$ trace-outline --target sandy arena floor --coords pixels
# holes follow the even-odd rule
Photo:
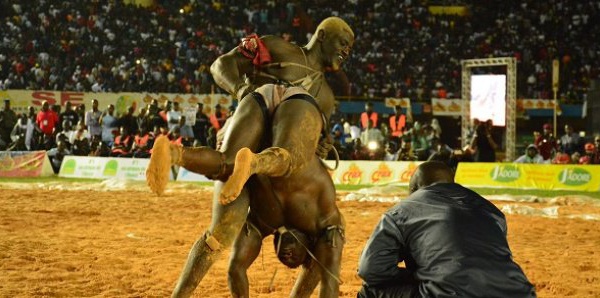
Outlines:
[[[103,184],[64,187],[56,184],[0,184],[0,297],[168,297],[177,279],[193,242],[209,224],[211,213],[211,187],[172,186],[164,197],[153,196],[141,186],[107,186],[121,190],[106,191],[107,185]],[[516,260],[536,287],[539,297],[600,297],[600,205],[576,198],[560,198],[536,203],[519,203],[504,201],[493,201],[500,207],[513,212],[537,213],[559,211],[556,218],[528,215],[507,215],[509,226],[509,241]],[[359,254],[380,216],[392,203],[340,201],[339,205],[347,221],[347,238],[342,269],[341,297],[355,297],[361,283],[355,273]],[[287,297],[298,271],[289,269],[278,263],[274,255],[272,241],[270,237],[265,240],[263,251],[249,272],[252,297]],[[215,265],[195,292],[195,297],[229,297],[226,276],[228,252]],[[585,214],[594,219],[572,218]],[[340,200],[347,194],[339,193]],[[273,286],[268,287],[273,277]]]

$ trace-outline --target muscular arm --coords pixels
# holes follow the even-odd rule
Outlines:
[[[388,214],[385,214],[375,229],[362,252],[359,262],[358,275],[369,285],[380,285],[405,281],[412,278],[412,273],[406,269],[398,267],[398,263],[404,261],[402,257],[405,253],[405,242],[402,235],[393,220]]]
[[[236,98],[237,94],[235,94],[245,81],[244,75],[252,73],[254,67],[251,60],[245,57],[239,52],[237,47],[227,53],[221,56],[211,65],[210,70],[213,77],[218,86],[225,90]]]

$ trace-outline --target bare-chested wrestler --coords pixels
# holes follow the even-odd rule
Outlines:
[[[343,220],[335,202],[335,188],[327,171],[315,153],[321,124],[317,122],[319,114],[315,103],[311,104],[309,95],[301,100],[301,89],[296,87],[289,89],[268,84],[257,89],[257,94],[268,93],[264,90],[273,89],[273,93],[281,92],[283,100],[272,117],[273,147],[256,154],[246,149],[241,150],[236,159],[234,175],[241,171],[261,173],[245,181],[239,181],[247,186],[250,198],[250,210],[245,228],[237,237],[232,254],[229,270],[229,284],[233,297],[248,297],[248,280],[246,271],[259,254],[264,237],[275,233],[279,259],[286,265],[293,268],[302,264],[303,268],[290,297],[309,297],[319,282],[321,282],[320,298],[338,297],[339,287],[339,274],[343,244]],[[302,166],[294,168],[289,157],[295,154],[304,157]],[[291,129],[296,121],[302,121],[307,124],[302,129]],[[289,150],[297,152],[290,154],[285,152]]]
[[[267,133],[271,131],[265,116],[269,109],[265,103],[259,100],[252,94],[256,87],[268,83],[276,83],[301,86],[314,96],[320,111],[328,118],[333,108],[334,100],[333,93],[323,76],[323,71],[338,71],[342,62],[347,58],[354,39],[354,34],[347,24],[339,18],[328,18],[319,25],[310,42],[304,47],[299,47],[274,36],[247,38],[240,46],[217,59],[210,69],[219,86],[242,99],[226,130],[219,152],[208,148],[184,148],[171,146],[157,138],[147,175],[149,186],[157,193],[162,193],[168,179],[169,162],[182,166],[191,171],[216,179],[211,227],[195,243],[191,250],[185,267],[172,296],[181,297],[190,295],[224,248],[229,247],[245,222],[249,203],[248,189],[243,189],[234,201],[240,183],[246,179],[245,175],[229,188],[233,191],[224,195],[222,200],[230,204],[220,205],[222,181],[226,181],[232,172],[237,153],[243,148],[240,158],[251,161],[239,169],[248,169],[252,172],[273,176],[296,175],[309,158],[314,156],[316,141],[303,142],[307,133],[303,132],[307,127],[311,129],[320,128],[324,120],[312,104],[304,100],[292,100],[284,102],[290,114],[281,116],[282,121],[273,126],[273,132],[284,135],[294,133],[297,138],[289,138],[302,145],[291,151],[281,149],[289,146],[284,145],[268,149],[257,156],[249,153],[262,149],[261,140],[272,140]],[[278,160],[277,166],[261,169],[255,166],[267,164],[258,162],[267,159]],[[309,117],[295,118],[303,109]]]

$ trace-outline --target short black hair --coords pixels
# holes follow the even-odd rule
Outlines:
[[[454,171],[446,163],[439,161],[426,161],[418,166],[416,170],[410,180],[409,185],[409,192],[412,193],[423,187],[431,185],[435,183],[454,183]]]

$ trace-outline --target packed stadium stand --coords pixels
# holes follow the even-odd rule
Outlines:
[[[558,99],[563,103],[583,103],[591,86],[600,76],[600,46],[597,42],[600,28],[600,1],[476,1],[425,1],[343,0],[281,1],[156,1],[149,7],[115,1],[27,1],[5,0],[0,5],[0,90],[22,89],[90,92],[215,93],[224,92],[215,85],[208,69],[216,57],[234,48],[244,36],[254,33],[261,35],[275,34],[302,45],[309,40],[318,22],[329,16],[339,16],[348,22],[357,36],[350,58],[344,66],[347,79],[330,76],[337,95],[343,100],[381,101],[386,97],[408,98],[414,103],[430,103],[431,98],[461,98],[461,59],[515,56],[518,62],[517,97],[521,99],[552,99],[552,60],[559,59],[561,67]],[[334,123],[355,118],[359,115],[332,116],[332,127],[341,124],[350,140],[341,151],[344,158],[382,159],[389,152],[395,160],[402,148],[427,147],[425,156],[405,156],[406,159],[423,159],[432,154],[432,142],[455,147],[454,140],[432,130],[431,117],[406,124],[408,129],[415,129],[408,139],[398,138],[388,143],[388,127],[378,126],[385,138],[375,158],[372,152],[357,152],[362,145],[354,141],[362,137],[348,135],[352,123]],[[41,136],[36,142],[44,149],[56,148],[57,139],[44,140]],[[23,116],[23,130],[27,132],[27,119],[35,123],[37,110],[28,116]],[[4,148],[10,147],[12,138],[4,131]],[[503,68],[492,68],[485,71],[503,73]],[[214,135],[214,131],[202,133],[206,136]],[[70,123],[76,131],[78,123]],[[578,150],[584,153],[583,142]],[[113,135],[119,135],[117,125]],[[201,140],[197,143],[207,144],[206,139]],[[86,110],[77,112],[83,117]],[[543,123],[535,123],[539,130]]]
[[[562,60],[560,98],[571,101],[582,101],[591,79],[598,78],[600,47],[597,42],[600,23],[593,21],[599,18],[600,4],[596,1],[477,1],[477,5],[471,5],[471,1],[294,1],[156,1],[158,5],[148,8],[126,5],[119,1],[25,1],[7,0],[0,3],[0,33],[0,75],[1,87],[7,89],[30,89],[104,91],[203,92],[210,91],[213,84],[207,68],[217,56],[237,45],[241,38],[251,33],[283,35],[293,41],[304,44],[318,22],[327,16],[336,15],[346,19],[357,35],[351,59],[345,68],[351,83],[350,95],[371,97],[394,96],[407,96],[416,101],[424,101],[432,97],[456,97],[460,95],[460,59],[513,56],[519,60],[518,98],[551,98],[551,59]],[[458,14],[441,14],[433,12],[428,8],[439,3],[465,6]]]

